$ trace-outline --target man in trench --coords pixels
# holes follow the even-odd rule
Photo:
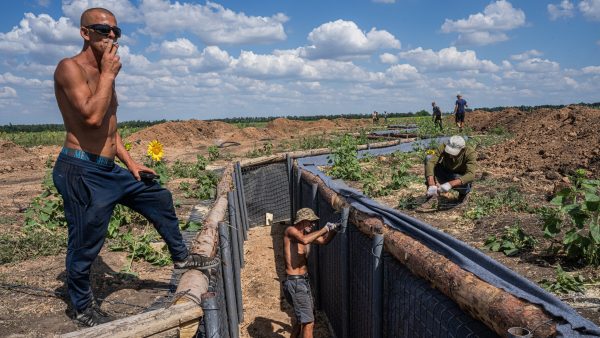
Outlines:
[[[83,39],[83,50],[75,56],[61,60],[54,73],[56,101],[63,118],[66,131],[66,138],[53,170],[53,181],[64,202],[64,211],[68,226],[68,244],[66,258],[67,291],[75,313],[74,318],[79,325],[93,326],[111,321],[111,317],[101,309],[93,296],[90,284],[90,270],[104,243],[110,218],[117,203],[127,206],[143,215],[152,223],[166,243],[176,268],[189,269],[209,269],[218,265],[218,259],[200,256],[189,252],[180,232],[171,193],[152,179],[153,170],[134,161],[125,148],[117,129],[117,111],[118,103],[115,87],[115,80],[121,68],[117,41],[122,34],[114,14],[104,8],[90,8],[82,13],[79,33]],[[121,160],[128,169],[115,164],[115,157]]]
[[[441,193],[445,193],[455,189],[458,193],[457,204],[462,204],[467,202],[469,192],[471,191],[471,184],[475,177],[476,163],[476,154],[474,148],[467,146],[463,137],[456,135],[450,138],[446,144],[442,144],[436,149],[432,155],[427,155],[425,161],[425,175],[427,187],[427,201],[418,208],[417,211],[426,211],[431,210],[438,201],[437,197]]]
[[[313,211],[309,208],[303,208],[297,211],[295,222],[284,231],[284,254],[287,278],[283,281],[283,288],[284,294],[288,302],[293,306],[296,317],[293,324],[291,337],[312,338],[314,326],[314,316],[313,299],[309,282],[307,263],[307,257],[309,253],[310,244],[315,244],[326,245],[334,238],[340,225],[337,223],[328,223],[322,228],[316,231],[313,230],[318,224],[319,219]]]

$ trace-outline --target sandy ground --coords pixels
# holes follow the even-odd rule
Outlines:
[[[244,322],[240,324],[241,337],[248,338],[269,338],[290,337],[292,325],[293,309],[284,298],[280,280],[285,277],[285,268],[283,258],[283,233],[287,225],[280,223],[271,226],[255,227],[250,230],[248,238],[244,245],[246,264],[242,272],[242,288],[244,308]],[[330,337],[327,321],[325,316],[318,311],[314,337]]]

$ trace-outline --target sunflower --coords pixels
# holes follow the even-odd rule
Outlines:
[[[147,154],[152,160],[156,162],[160,162],[164,154],[163,150],[163,146],[158,140],[154,140],[149,143],[148,147]]]
[[[435,154],[435,150],[431,149],[430,149],[426,151],[426,154],[429,155],[433,155]]]

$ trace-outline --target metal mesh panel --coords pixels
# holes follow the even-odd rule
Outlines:
[[[354,337],[361,338],[370,337],[373,330],[371,303],[373,303],[372,287],[373,275],[372,277],[373,263],[371,247],[371,240],[354,226],[348,223],[349,239],[349,256],[350,264],[349,275],[350,293],[352,296],[350,307],[350,318],[349,337]]]
[[[405,267],[392,257],[384,255],[384,337],[394,338],[401,337],[452,337],[456,338],[497,337],[495,333],[491,331],[483,324],[461,310],[456,303],[437,290],[432,288],[428,282],[414,275]]]
[[[242,168],[243,185],[248,213],[249,223],[251,227],[265,224],[265,213],[269,213],[273,214],[273,221],[276,222],[289,219],[290,215],[289,179],[287,166],[285,162],[276,163],[253,167]]]
[[[335,237],[328,245],[320,247],[319,254],[319,267],[321,300],[321,307],[329,319],[332,327],[337,337],[348,337],[349,299],[348,276],[348,240],[347,233],[338,233]],[[340,215],[336,213],[326,201],[319,199],[320,223],[322,225],[329,221],[334,222],[339,222]]]

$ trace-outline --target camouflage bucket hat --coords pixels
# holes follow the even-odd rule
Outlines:
[[[294,223],[295,224],[297,224],[304,220],[313,221],[319,220],[319,217],[315,214],[313,210],[309,208],[303,208],[299,210],[298,210],[296,214],[296,219]]]

